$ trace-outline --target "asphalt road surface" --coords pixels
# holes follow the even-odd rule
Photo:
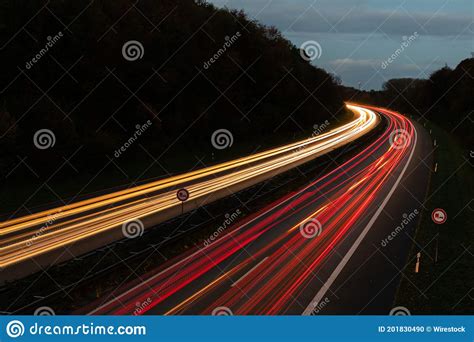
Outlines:
[[[364,108],[379,113],[387,122],[387,128],[377,139],[352,158],[302,189],[290,193],[269,206],[226,230],[217,232],[217,239],[192,249],[138,280],[120,288],[84,310],[92,314],[212,314],[216,315],[343,314],[388,314],[404,267],[414,267],[414,262],[407,260],[408,250],[412,244],[411,235],[418,220],[425,196],[432,165],[431,155],[432,147],[430,136],[423,129],[400,114],[381,108]]]
[[[186,212],[234,193],[296,167],[347,144],[371,131],[379,121],[373,111],[354,106],[348,106],[355,114],[352,121],[323,134],[290,144],[228,162],[113,193],[108,194],[60,207],[9,220],[0,224],[0,268],[2,268],[2,282],[19,278],[40,269],[86,253],[118,240],[140,235],[144,230]],[[177,190],[184,188],[189,192],[189,198],[183,203],[177,196]]]

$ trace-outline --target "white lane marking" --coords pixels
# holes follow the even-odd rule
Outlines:
[[[208,248],[214,244],[209,244],[203,248],[199,249],[187,257],[174,264],[163,270],[151,277],[140,283],[118,296],[112,299],[87,314],[92,315],[101,309],[107,306],[118,299],[125,296],[134,290],[140,287],[145,283],[148,283],[159,276],[173,268],[187,261]],[[280,203],[275,206],[270,208],[261,214],[249,221],[236,228],[228,234],[233,234],[244,227],[252,223],[268,213],[269,212],[278,208],[284,204],[291,200],[305,190],[311,186],[309,186]]]
[[[395,191],[396,187],[397,188],[411,161],[414,153],[417,142],[417,133],[416,128],[414,125],[415,139],[414,145],[408,160],[406,164],[394,185],[376,212],[362,232],[351,247],[347,253],[330,276],[326,282],[316,295],[301,315],[311,315],[311,313],[314,309],[315,305],[321,301],[325,294],[339,275],[354,253],[373,225]]]
[[[136,289],[140,287],[145,283],[148,283],[162,274],[179,265],[187,261],[208,248],[214,244],[209,244],[203,248],[198,250],[192,254],[151,277],[140,283],[123,293],[110,300],[88,313],[87,315],[92,315],[103,308],[109,305],[116,300],[125,296]],[[305,187],[275,206],[268,209],[264,212],[247,222],[246,222],[236,229],[228,234],[233,234],[239,230],[266,215],[266,214],[279,208],[301,194],[314,185],[314,183],[311,183]],[[337,168],[332,171],[327,174],[329,174],[335,171]],[[321,177],[324,178],[325,176]]]
[[[438,163],[436,163],[435,166],[434,172],[436,173],[438,168]]]
[[[245,278],[254,270],[259,266],[266,260],[268,259],[268,256],[267,256],[251,269],[246,273],[238,280],[231,285],[231,287],[233,287],[235,286]]]
[[[154,279],[173,268],[187,261],[203,251],[207,249],[214,244],[209,244],[203,248],[199,249],[187,257],[172,265],[148,279],[143,282],[138,284],[125,292],[108,301],[107,302],[88,313],[88,315],[92,315],[103,308],[107,306],[118,299],[123,297],[141,286],[145,283],[151,282]],[[251,220],[247,222],[236,228],[228,234],[233,234],[238,231],[269,213],[269,212],[274,211],[286,204],[309,189],[314,184],[310,184],[305,187],[280,203],[273,207],[269,208],[265,211]]]

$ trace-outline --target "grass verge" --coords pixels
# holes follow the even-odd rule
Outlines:
[[[406,268],[395,301],[395,306],[403,306],[409,309],[412,314],[473,314],[474,310],[473,302],[474,298],[474,264],[472,246],[474,239],[474,176],[473,168],[474,158],[470,157],[470,152],[463,149],[453,136],[434,124],[428,122],[425,127],[432,130],[432,135],[437,145],[434,155],[434,160],[437,165],[437,171],[432,174],[430,186],[420,224],[415,234],[416,242],[410,252],[409,259],[411,264]],[[438,225],[433,222],[431,216],[432,211],[437,208],[443,208],[447,214],[447,220],[443,225]],[[415,273],[416,255],[421,252],[419,273]]]

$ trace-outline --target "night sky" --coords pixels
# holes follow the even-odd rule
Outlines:
[[[474,0],[211,0],[215,5],[246,10],[249,16],[266,25],[273,25],[280,29],[286,37],[298,46],[309,40],[317,41],[322,49],[321,57],[312,63],[342,78],[343,84],[357,87],[360,82],[363,89],[379,89],[387,79],[406,77],[426,78],[434,71],[445,65],[454,67],[462,60],[469,57],[474,50]],[[416,32],[417,35],[394,61],[383,69],[382,64]]]

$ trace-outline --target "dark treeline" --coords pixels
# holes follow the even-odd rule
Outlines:
[[[0,171],[5,176],[24,156],[40,178],[46,178],[74,153],[74,165],[78,172],[99,170],[134,133],[137,125],[152,124],[126,152],[130,161],[141,145],[156,158],[166,161],[170,154],[199,146],[207,153],[227,153],[213,150],[210,141],[213,131],[223,127],[234,134],[234,145],[247,144],[266,146],[291,140],[305,129],[309,133],[313,125],[322,123],[344,108],[341,92],[336,80],[331,75],[303,60],[299,51],[274,28],[264,26],[248,18],[243,12],[218,9],[202,1],[184,0],[99,0],[91,3],[87,0],[62,1],[58,0],[45,1],[29,0],[0,0],[0,40],[2,47],[0,55]],[[54,148],[39,151],[33,144],[33,135],[40,129],[51,129],[57,138]],[[132,62],[122,56],[122,46],[129,40],[137,40],[144,46],[143,58]],[[210,59],[227,43],[231,46],[212,63]],[[32,59],[42,52],[40,58]]]
[[[474,58],[463,60],[454,70],[446,67],[436,71],[427,79],[415,79],[407,78],[390,80],[384,84],[382,91],[359,92],[353,88],[345,88],[346,99],[351,99],[365,103],[377,104],[386,107],[411,115],[417,118],[425,118],[434,122],[443,127],[446,131],[451,133],[463,144],[466,149],[471,149],[474,145]]]

